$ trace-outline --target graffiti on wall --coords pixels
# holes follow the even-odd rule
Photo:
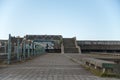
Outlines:
[[[44,49],[54,49],[54,43],[52,42],[34,42],[35,45],[38,46],[44,47]]]

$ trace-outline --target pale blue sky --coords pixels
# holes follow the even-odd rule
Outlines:
[[[43,34],[52,35],[63,35],[63,37],[72,37],[76,36],[78,40],[120,40],[120,0],[0,0],[0,39],[7,39],[9,33],[14,36],[19,36],[17,35],[23,36],[27,34],[34,34],[45,35]]]

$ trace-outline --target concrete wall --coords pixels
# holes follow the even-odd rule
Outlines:
[[[111,53],[116,52],[120,52],[120,41],[87,41],[83,40],[85,41],[77,41],[78,45],[79,46],[80,46],[82,52],[113,52]]]

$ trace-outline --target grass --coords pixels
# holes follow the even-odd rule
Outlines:
[[[85,69],[89,71],[95,75],[101,77],[107,77],[116,78],[120,78],[120,74],[113,73],[107,72],[104,73],[100,70],[95,69],[87,66],[86,65],[82,65]]]

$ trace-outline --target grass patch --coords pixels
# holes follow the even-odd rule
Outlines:
[[[111,77],[120,78],[120,74],[110,73],[104,73],[100,75],[102,76],[100,77]]]
[[[120,74],[113,73],[107,72],[104,73],[100,70],[98,70],[93,68],[87,67],[89,66],[82,65],[85,69],[89,71],[95,75],[101,77],[107,77],[116,78],[120,78]]]

